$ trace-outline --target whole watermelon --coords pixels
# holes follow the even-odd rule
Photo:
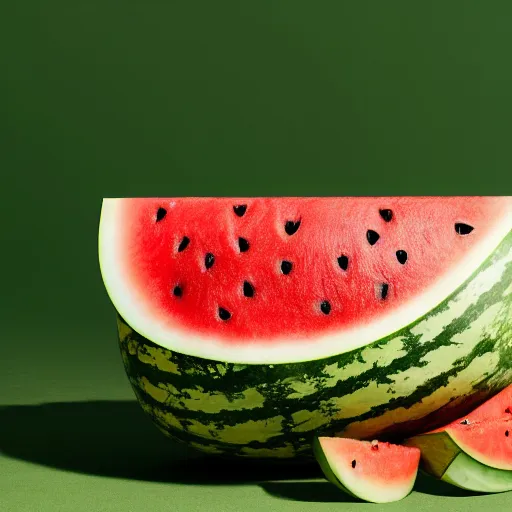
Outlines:
[[[247,457],[310,458],[313,435],[334,435],[363,439],[395,439],[437,427],[459,417],[512,382],[512,197],[469,197],[225,198],[148,198],[104,199],[99,232],[100,263],[105,286],[117,311],[120,346],[126,371],[140,404],[165,434],[205,452]]]

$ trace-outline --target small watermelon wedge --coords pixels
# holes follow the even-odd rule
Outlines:
[[[439,478],[446,472],[454,460],[463,452],[480,463],[495,469],[512,470],[512,384],[478,407],[471,413],[441,428],[411,438],[406,441],[406,445],[420,447],[422,454],[423,464],[428,472]]]
[[[398,501],[404,498],[412,491],[417,475],[420,458],[420,449],[413,447],[406,447],[385,442],[356,440],[347,438],[327,437],[316,437],[314,444],[314,451],[318,462],[327,479],[342,490],[352,496],[369,502],[382,503]]]

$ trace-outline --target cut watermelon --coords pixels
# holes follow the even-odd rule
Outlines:
[[[512,198],[287,198],[229,199],[192,198],[180,199],[104,199],[100,231],[100,260],[105,284],[116,308],[135,330],[159,345],[185,354],[238,363],[287,363],[319,359],[352,350],[384,337],[427,314],[468,279],[496,248],[512,227]]]
[[[458,424],[447,428],[446,432],[459,447],[463,451],[476,460],[484,464],[495,468],[507,470],[512,470],[512,420],[505,421],[499,420],[497,421],[486,421],[469,424]]]
[[[366,440],[385,435],[409,436],[455,419],[474,403],[496,393],[512,382],[509,341],[512,328],[512,197],[389,197],[385,198],[198,198],[104,199],[99,232],[101,270],[107,290],[119,314],[118,324],[121,353],[129,379],[141,404],[162,431],[203,451],[249,457],[310,457],[313,436],[333,434]]]
[[[512,384],[498,394],[484,403],[469,414],[445,426],[407,440],[406,445],[420,447],[422,454],[422,463],[427,471],[438,478],[442,477],[455,459],[462,451],[477,461],[492,468],[507,470],[512,470]]]
[[[500,492],[512,490],[512,470],[498,469],[481,463],[468,455],[455,444],[450,437],[441,433],[435,433],[428,436],[417,436],[407,441],[406,446],[419,448],[421,452],[420,468],[427,474],[463,489],[480,492]],[[508,428],[503,424],[504,430],[498,429],[501,434]],[[490,435],[496,434],[496,428]],[[512,426],[512,422],[508,421],[509,427]]]
[[[412,490],[416,479],[420,457],[420,449],[407,447],[387,443],[363,441],[344,438],[319,437],[315,441],[315,455],[327,479],[348,494],[366,501],[377,503],[391,502],[400,500],[407,496]]]

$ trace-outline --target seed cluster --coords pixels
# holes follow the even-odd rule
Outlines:
[[[285,221],[284,232],[289,236],[295,235],[301,226],[302,218]],[[468,224],[457,222],[454,226],[456,234],[464,236],[472,232],[474,228]],[[388,297],[389,289],[389,283],[381,283],[376,286],[378,300],[384,300]],[[251,298],[255,297],[255,287],[247,280],[242,283],[242,292],[244,297]],[[293,270],[293,262],[284,259],[280,264],[280,272],[287,277]],[[373,247],[381,237],[375,230],[368,229],[366,233],[367,242]],[[337,257],[338,267],[345,272],[349,270],[349,259],[347,255],[343,254]],[[379,209],[379,216],[387,223],[393,221],[394,215],[392,209]],[[406,250],[400,249],[395,252],[397,262],[404,266],[409,259]],[[250,250],[250,242],[242,237],[238,237],[238,247],[241,254]],[[214,254],[207,252],[204,259],[204,268],[209,271],[214,265],[215,259]],[[321,313],[329,315],[332,308],[329,300],[322,300],[318,306]],[[247,204],[233,205],[233,212],[238,217],[243,217],[247,211]],[[167,216],[167,209],[160,207],[156,211],[155,220],[158,224]],[[185,251],[190,243],[189,237],[183,236],[177,248],[178,253]],[[232,315],[227,309],[219,306],[218,315],[221,320],[226,321],[230,319]],[[176,284],[172,291],[173,295],[178,298],[183,297],[183,288],[182,284]],[[352,463],[353,468],[356,464],[355,459]],[[507,431],[505,435],[509,436]]]

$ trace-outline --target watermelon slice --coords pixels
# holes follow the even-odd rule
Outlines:
[[[317,360],[359,348],[389,335],[429,313],[471,277],[502,241],[512,228],[512,197],[386,197],[380,198],[159,198],[104,199],[99,236],[101,269],[106,287],[117,310],[136,332],[162,347],[184,354],[221,361],[256,364],[287,363]]]
[[[316,457],[327,479],[348,494],[366,501],[377,503],[383,503],[401,500],[412,491],[417,475],[420,458],[420,450],[413,447],[407,447],[374,441],[364,441],[342,438],[317,437],[314,446]]]
[[[478,407],[471,413],[443,427],[411,438],[406,441],[407,446],[416,446],[421,449],[423,462],[422,463],[427,471],[438,478],[442,477],[461,452],[465,453],[477,461],[492,468],[507,470],[512,470],[512,384]]]
[[[506,421],[486,421],[469,424],[461,424],[455,425],[446,429],[446,432],[458,446],[464,452],[483,464],[499,469],[512,470],[512,420]]]

